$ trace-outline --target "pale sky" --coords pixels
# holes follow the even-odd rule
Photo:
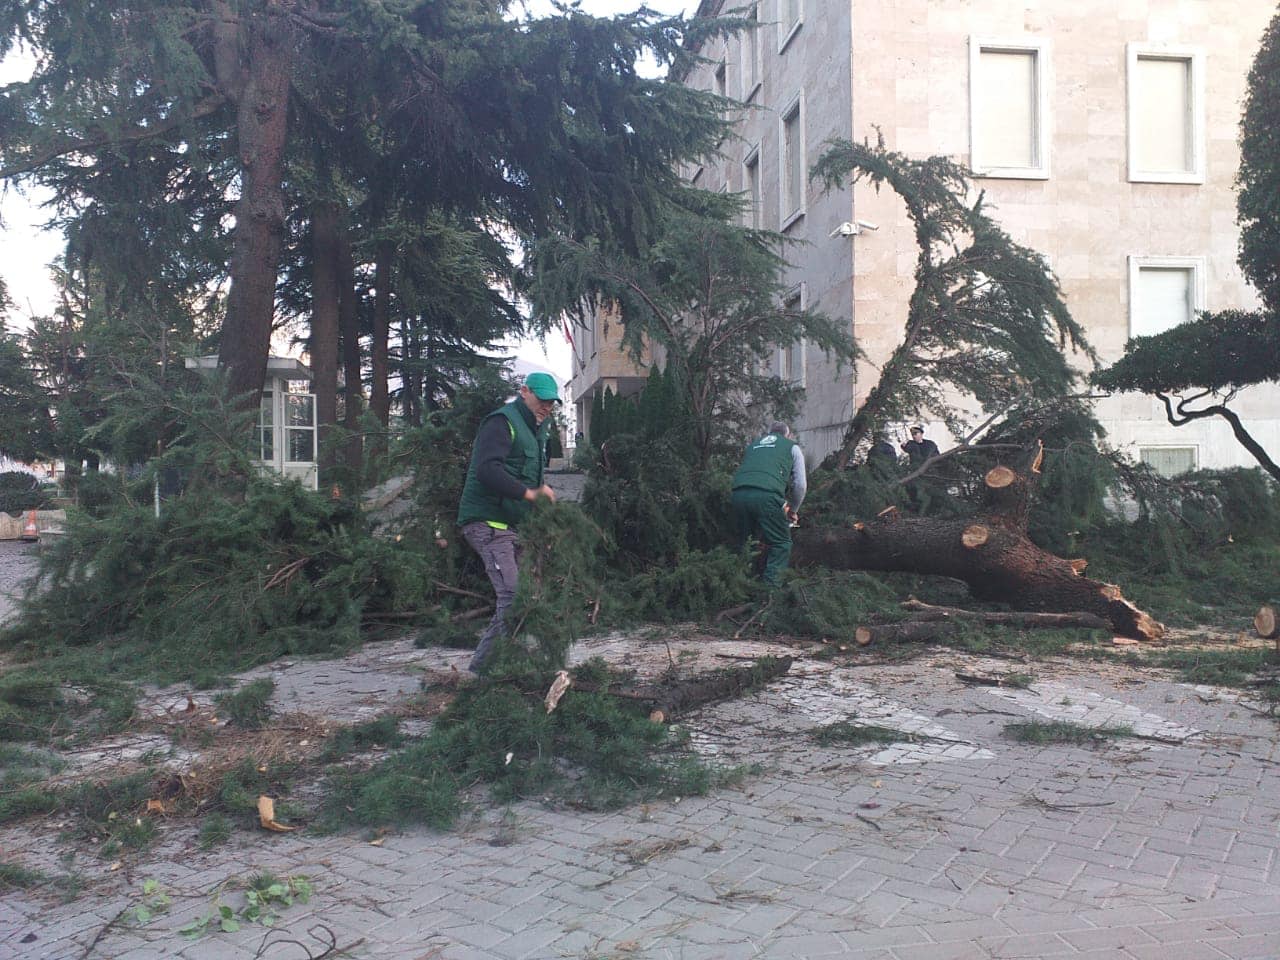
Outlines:
[[[61,253],[62,239],[58,232],[42,229],[49,213],[40,209],[40,204],[48,198],[47,192],[35,189],[23,196],[10,184],[0,182],[0,270],[16,308],[8,319],[9,327],[26,326],[29,316],[51,313],[55,300],[55,289],[47,266]],[[532,365],[550,370],[562,382],[570,375],[571,359],[569,346],[560,335],[553,333],[545,344],[531,339],[515,340],[508,344],[512,355]],[[0,85],[24,79],[30,75],[33,61],[28,57],[16,52],[0,62]],[[580,0],[581,9],[593,15],[605,16],[636,9],[642,0]],[[648,0],[648,8],[664,13],[695,12],[698,0]],[[552,12],[551,0],[528,0],[513,8],[517,16],[522,9],[536,17]]]

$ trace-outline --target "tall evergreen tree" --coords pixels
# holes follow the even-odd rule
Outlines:
[[[699,31],[727,29],[734,24],[696,24],[643,11],[610,19],[592,18],[572,8],[544,19],[510,20],[502,0],[439,0],[390,6],[378,0],[243,0],[152,0],[142,5],[124,0],[41,1],[0,7],[0,56],[21,40],[37,54],[32,80],[0,89],[0,177],[44,177],[50,164],[65,157],[89,166],[130,145],[159,142],[181,153],[199,131],[211,131],[228,142],[238,190],[228,272],[230,283],[219,348],[231,391],[254,396],[261,386],[275,311],[277,273],[288,214],[284,177],[303,113],[328,99],[309,78],[342,78],[330,65],[342,62],[375,95],[364,100],[378,148],[367,157],[370,195],[381,197],[374,222],[399,210],[402,188],[412,184],[416,209],[433,205],[463,216],[507,223],[526,237],[557,229],[578,237],[608,235],[631,247],[644,242],[659,202],[676,188],[675,162],[712,150],[726,127],[717,98],[638,76],[635,62],[647,53],[666,63],[684,56],[682,40]],[[384,414],[384,360],[396,251],[384,237],[373,258],[379,269],[374,315],[372,404]]]

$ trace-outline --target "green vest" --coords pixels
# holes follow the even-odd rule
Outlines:
[[[543,484],[544,455],[550,419],[546,419],[536,432],[530,428],[521,409],[524,405],[522,400],[516,399],[491,413],[484,421],[499,415],[506,419],[512,432],[512,446],[504,465],[506,472],[529,488],[537,488]],[[527,501],[504,498],[484,486],[477,477],[476,455],[474,449],[461,498],[457,523],[461,525],[474,521],[483,521],[515,526],[528,513],[533,505]]]
[[[750,446],[732,481],[733,489],[747,487],[759,489],[785,496],[793,471],[792,449],[797,445],[791,440],[776,434],[767,434]]]

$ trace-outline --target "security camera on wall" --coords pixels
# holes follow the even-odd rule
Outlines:
[[[830,238],[855,236],[860,234],[865,231],[873,231],[878,229],[878,225],[862,220],[856,220],[851,222],[847,221],[840,224],[829,234]]]

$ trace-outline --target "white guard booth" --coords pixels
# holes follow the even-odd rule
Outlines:
[[[267,372],[263,387],[257,431],[258,465],[285,477],[298,480],[305,487],[318,490],[316,410],[314,394],[309,391],[313,372],[297,359],[273,356],[268,359]],[[216,369],[217,357],[208,356],[186,359],[188,369]]]

